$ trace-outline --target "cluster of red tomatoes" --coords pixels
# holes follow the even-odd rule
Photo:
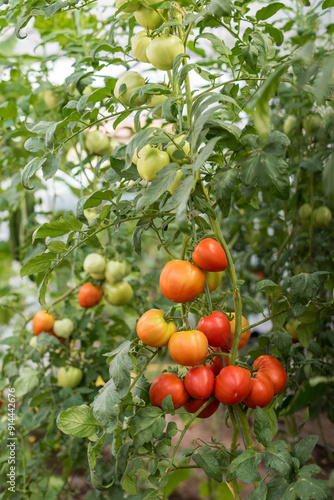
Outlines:
[[[183,366],[191,367],[183,380],[174,373],[167,372],[160,375],[153,381],[150,390],[150,400],[152,405],[162,408],[162,400],[170,394],[175,409],[183,406],[189,413],[195,413],[211,397],[216,398],[198,414],[200,418],[207,418],[215,412],[221,402],[227,405],[234,405],[242,402],[251,408],[267,406],[272,400],[285,386],[287,377],[284,368],[277,359],[269,355],[260,356],[253,364],[254,377],[248,368],[229,365],[228,353],[232,346],[235,332],[235,323],[234,314],[230,313],[230,320],[224,313],[217,311],[200,319],[196,330],[178,331],[173,321],[166,321],[162,310],[153,309],[146,312],[137,322],[137,334],[143,343],[152,347],[162,347],[168,345],[169,354],[175,362]],[[171,260],[163,269],[160,276],[160,287],[164,295],[173,302],[183,303],[192,300],[205,290],[206,272],[220,272],[227,268],[227,260],[223,247],[216,241],[208,237],[199,243],[192,254],[192,259],[195,264],[182,260]],[[252,332],[248,329],[241,334],[238,350],[246,345]],[[242,328],[249,326],[247,320],[242,316]]]

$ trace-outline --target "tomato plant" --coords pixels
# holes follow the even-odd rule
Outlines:
[[[184,382],[186,390],[191,397],[195,399],[207,399],[212,394],[215,382],[213,371],[209,368],[203,365],[199,365],[190,369],[186,374]]]
[[[162,409],[162,403],[165,398],[170,395],[174,409],[180,408],[182,406],[188,401],[189,395],[186,390],[183,382],[176,374],[172,373],[164,373],[155,378],[150,387],[149,395],[152,406],[156,406]]]
[[[55,318],[52,314],[48,314],[45,310],[41,310],[34,315],[33,320],[33,329],[34,335],[38,335],[43,332],[52,332],[53,326],[54,326]]]
[[[274,395],[279,394],[284,388],[286,384],[287,380],[287,375],[281,363],[277,359],[272,356],[268,355],[262,355],[254,361],[253,369],[268,376],[272,382],[274,389]]]
[[[246,406],[254,409],[258,406],[262,408],[269,405],[273,399],[274,395],[274,386],[272,381],[266,373],[260,371],[256,372],[254,378],[251,379],[250,390],[243,402]]]
[[[206,238],[199,243],[196,247],[192,255],[193,260],[196,265],[202,269],[206,271],[213,272],[217,272],[225,270],[227,266],[227,261],[225,252],[221,245],[216,241],[210,238]]]
[[[251,387],[251,376],[249,371],[243,367],[230,365],[221,370],[215,381],[214,394],[217,400],[229,406],[235,405],[243,401],[249,394]]]
[[[229,345],[229,341],[231,330],[230,322],[226,315],[218,311],[214,311],[211,315],[201,318],[196,328],[201,331],[205,334],[208,339],[209,345],[213,347],[217,347]]]
[[[188,366],[193,366],[202,362],[206,355],[208,350],[208,341],[206,336],[201,332],[197,330],[192,330],[190,331],[185,331],[177,332],[172,335],[168,343],[168,350],[173,360],[181,365]]]
[[[73,389],[79,385],[83,377],[83,374],[81,369],[73,366],[69,366],[67,367],[60,367],[58,371],[58,383],[61,387],[66,388],[68,387]]]
[[[86,308],[92,307],[98,304],[101,300],[103,296],[103,292],[102,288],[98,286],[94,286],[94,285],[90,283],[85,283],[87,284],[82,285],[79,291],[78,298],[78,302],[81,307]]]

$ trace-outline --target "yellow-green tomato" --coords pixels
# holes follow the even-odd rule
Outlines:
[[[168,190],[173,195],[175,191],[179,186],[183,178],[182,170],[180,169],[178,170],[177,170],[175,178],[173,182],[170,186]]]
[[[57,105],[59,101],[59,100],[56,94],[51,90],[45,90],[43,94],[43,98],[46,105],[50,110],[54,109]]]
[[[151,181],[155,179],[157,172],[170,163],[170,159],[168,153],[162,151],[156,148],[151,148],[146,151],[140,151],[140,153],[137,164],[137,169],[139,174],[141,178],[147,181]]]
[[[290,318],[288,322],[286,323],[285,328],[288,333],[295,339],[298,339],[297,328],[300,323],[297,319],[293,318]]]
[[[155,68],[165,71],[171,70],[175,59],[178,55],[184,53],[184,46],[180,38],[174,35],[163,34],[154,38],[149,46],[148,46],[146,54],[149,61]]]
[[[169,155],[172,161],[181,164],[189,163],[189,160],[185,157],[181,159],[177,158],[178,157],[173,154],[177,151],[183,151],[186,156],[188,156],[190,152],[190,143],[184,140],[185,135],[182,135],[174,139],[174,142],[179,145],[181,144],[180,150],[173,142],[167,145],[167,152]]]
[[[144,7],[146,6],[141,5],[139,9],[135,11],[134,15],[136,20],[138,24],[146,29],[154,30],[158,28],[164,22],[163,15],[165,10],[159,9],[156,11],[150,8]]]
[[[148,107],[152,108],[153,109],[157,106],[164,103],[168,98],[167,96],[162,94],[160,95],[155,95],[153,94],[149,96],[147,103]],[[162,117],[162,108],[159,108],[159,109],[155,111],[154,115],[160,118]]]
[[[83,373],[81,369],[75,367],[69,366],[65,366],[67,367],[63,367],[59,368],[58,373],[58,385],[64,388],[73,388],[77,387],[80,383],[83,377]]]
[[[40,345],[38,348],[38,336],[33,336],[30,340],[29,345],[35,349],[39,352],[40,356],[43,356],[47,350],[47,346],[45,345]]]
[[[125,106],[129,106],[131,96],[137,89],[141,88],[145,85],[145,81],[143,77],[138,73],[134,71],[128,71],[118,79],[115,86],[114,93],[115,97]],[[142,104],[147,100],[147,96],[140,98],[137,96],[132,103],[134,106]],[[120,90],[122,85],[126,85],[126,90],[120,96]]]
[[[144,30],[145,31],[141,31],[135,35],[132,39],[131,46],[133,53],[136,59],[147,64],[149,61],[146,55],[146,50],[149,45],[151,42],[151,38],[147,36],[147,32]]]
[[[222,277],[222,272],[211,272],[205,271],[206,279],[208,286],[210,292],[214,291],[219,285],[221,281]],[[203,293],[205,293],[205,289],[204,287]]]
[[[104,258],[104,257],[99,254],[95,253],[94,253],[87,255],[87,256],[84,261],[83,266],[84,270],[89,274],[95,279],[101,280],[105,278],[105,274],[106,262]]]
[[[114,284],[112,284],[105,282],[103,286],[104,296],[107,301],[112,305],[117,306],[122,306],[128,304],[131,300],[133,296],[133,290],[130,284],[123,281],[121,281]]]
[[[100,131],[98,130],[86,133],[85,142],[85,146],[89,152],[98,155],[103,156],[111,154],[113,148],[112,147],[109,138]]]
[[[303,126],[305,130],[306,133],[311,135],[317,133],[319,129],[323,126],[323,120],[321,116],[317,113],[318,114],[312,114],[306,117],[303,121]]]
[[[131,269],[131,267],[129,263],[125,261],[119,262],[121,261],[108,261],[106,265],[105,273],[105,277],[107,281],[111,284],[113,284],[120,281],[130,273]]]
[[[289,115],[285,120],[283,126],[283,130],[286,135],[290,134],[289,133],[294,127],[297,120],[297,119],[295,115]]]
[[[306,221],[309,219],[310,219],[312,212],[312,208],[310,204],[306,203],[302,205],[299,210],[299,216],[302,222]]]
[[[329,224],[332,218],[332,214],[331,210],[327,207],[326,206],[322,206],[314,210],[313,215],[313,219],[314,225],[318,227],[323,226],[325,226]]]
[[[61,338],[67,339],[72,333],[74,329],[74,326],[72,321],[69,318],[65,318],[61,320],[56,320],[53,327],[53,330],[56,335]]]
[[[152,146],[148,144],[146,145],[138,151],[138,148],[136,148],[133,154],[132,158],[132,162],[137,166],[138,158],[139,160],[140,155],[146,151],[150,150],[152,147]]]
[[[132,13],[136,11],[139,7],[140,6],[139,2],[135,2],[130,5],[126,6],[127,3],[129,3],[129,0],[116,0],[116,8],[119,9],[124,5],[124,6],[121,10],[126,13]]]

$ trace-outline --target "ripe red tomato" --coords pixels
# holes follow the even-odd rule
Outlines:
[[[162,292],[166,298],[173,302],[182,303],[192,300],[201,293],[205,285],[205,275],[203,271],[191,263],[183,260],[172,260],[165,265],[160,276],[160,287]]]
[[[79,289],[78,301],[80,306],[86,308],[92,307],[98,304],[101,300],[103,295],[103,291],[101,287],[92,285],[91,283],[86,283]]]
[[[229,320],[226,315],[218,311],[214,311],[213,313],[208,316],[201,318],[196,328],[207,336],[209,345],[215,347],[224,346],[229,345],[229,339],[231,331],[231,328]]]
[[[274,357],[270,355],[262,355],[254,361],[253,369],[266,374],[271,380],[273,384],[274,388],[274,394],[276,395],[281,392],[284,388],[286,384],[287,380],[287,375],[284,368],[280,362]]]
[[[183,405],[184,409],[189,413],[196,413],[199,408],[205,404],[208,400],[208,398],[204,400],[189,399],[189,401]],[[216,399],[214,399],[207,407],[198,414],[197,418],[207,418],[214,414],[217,410],[219,406],[220,402]]]
[[[231,349],[232,346],[235,333],[235,324],[234,313],[232,313],[232,318],[230,322],[231,332],[230,336],[228,340],[223,347],[227,349]],[[249,329],[242,333],[239,343],[238,348],[239,349],[240,349],[245,346],[248,342],[251,334],[251,330]],[[243,328],[249,325],[249,324],[246,318],[242,316],[242,328]]]
[[[217,272],[225,270],[227,267],[227,260],[225,252],[222,246],[215,240],[211,238],[206,238],[199,243],[196,247],[192,255],[192,259],[197,266],[206,271],[213,272]]]
[[[208,344],[207,337],[201,332],[197,330],[193,330],[191,331],[184,331],[173,334],[169,340],[168,347],[169,352],[172,358],[175,362],[185,366],[194,366],[202,362],[208,351]]]
[[[274,396],[274,387],[272,382],[270,378],[264,373],[260,371],[260,372],[255,373],[254,378],[251,379],[251,387],[248,396],[244,399],[243,403],[247,406],[254,409],[258,406],[262,408],[268,406],[272,400]]]
[[[176,331],[176,325],[172,322],[166,322],[163,311],[157,309],[153,309],[144,313],[138,321],[136,330],[139,338],[145,344],[152,347],[162,347],[167,345],[170,338]]]
[[[251,384],[251,376],[248,370],[239,366],[234,366],[230,365],[222,369],[215,381],[214,394],[219,401],[227,405],[235,405],[243,401],[247,396],[250,390]]]
[[[185,404],[189,399],[189,395],[186,390],[183,382],[176,374],[167,372],[162,374],[155,378],[151,385],[149,393],[150,401],[152,406],[156,406],[162,409],[162,403],[163,399],[169,395],[171,395],[174,408],[175,409],[179,408]]]
[[[214,387],[215,379],[213,372],[210,368],[202,365],[198,365],[190,369],[186,374],[184,382],[186,390],[190,396],[196,399],[207,399],[212,393]]]
[[[255,273],[254,273],[257,277],[260,280],[264,280],[266,277],[264,273],[262,272],[264,271],[255,271]]]
[[[223,359],[224,357],[225,366],[229,366],[229,359],[224,356],[216,355],[204,364],[206,366],[211,369],[215,376],[219,374],[222,369],[224,368]],[[219,347],[213,347],[209,349],[208,353],[209,355],[212,351],[223,352]]]
[[[49,314],[44,310],[40,310],[42,311],[37,312],[34,317],[33,320],[33,329],[34,335],[38,335],[43,332],[49,333],[51,332],[56,318],[51,314]]]

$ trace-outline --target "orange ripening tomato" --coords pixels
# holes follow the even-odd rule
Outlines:
[[[229,366],[229,361],[228,357],[224,356],[216,355],[206,362],[205,365],[206,366],[212,370],[215,376],[219,375],[220,371],[225,367],[223,366]],[[210,347],[208,353],[209,354],[213,353],[212,352],[212,351],[221,352],[225,352],[218,347]]]
[[[98,304],[101,300],[103,296],[103,289],[99,286],[95,286],[90,283],[86,283],[80,288],[78,296],[78,301],[80,306],[86,308],[92,307]]]
[[[227,349],[231,349],[232,346],[235,333],[235,316],[233,312],[232,314],[232,318],[230,322],[231,332],[229,339],[223,347]],[[242,333],[241,337],[239,342],[238,349],[240,349],[245,346],[248,342],[251,334],[251,330],[249,329]],[[243,328],[249,325],[249,324],[246,318],[242,316],[242,328]]]
[[[234,366],[230,365],[222,369],[220,373],[215,380],[214,395],[220,402],[230,406],[235,405],[243,401],[248,396],[251,386],[251,376],[248,370],[239,366]]]
[[[208,340],[204,333],[197,330],[190,331],[184,331],[173,334],[170,339],[168,344],[168,348],[171,358],[177,363],[184,366],[194,366],[200,363],[206,357],[208,350]]]
[[[44,310],[40,310],[42,311],[37,312],[34,317],[33,320],[33,329],[34,335],[38,335],[43,332],[47,333],[51,332],[55,321],[55,317],[51,314],[49,314]]]
[[[281,392],[284,388],[286,384],[287,380],[287,376],[286,372],[284,368],[278,359],[270,355],[262,355],[254,361],[253,370],[266,374],[270,378],[272,382],[274,387],[274,391],[275,395]]]
[[[141,341],[145,344],[152,347],[162,347],[167,345],[170,338],[176,331],[176,325],[172,322],[166,322],[163,311],[157,309],[153,309],[144,313],[139,320],[136,328],[137,334]]]
[[[179,378],[176,374],[167,372],[162,374],[155,378],[151,385],[149,392],[150,401],[152,406],[156,406],[162,409],[162,401],[169,395],[171,395],[174,409],[177,409],[184,405],[189,399],[189,395],[186,390],[184,384],[183,380]]]
[[[203,400],[189,399],[188,402],[183,405],[183,408],[189,413],[196,413],[199,409],[202,406],[207,402],[209,398]],[[214,414],[217,410],[220,404],[220,402],[216,399],[214,399],[211,403],[198,414],[197,418],[207,418]]]
[[[194,299],[198,295],[200,294],[205,286],[205,276],[204,272],[192,263],[182,260],[172,260],[166,264],[162,270],[159,283],[162,292],[166,298],[175,303],[183,303]]]
[[[206,271],[213,272],[217,272],[225,270],[227,267],[227,260],[225,252],[222,246],[215,240],[211,238],[206,238],[199,243],[196,247],[192,255],[192,259],[197,266]]]
[[[258,406],[262,408],[268,406],[271,402],[274,396],[274,387],[272,382],[270,378],[263,372],[259,371],[260,372],[255,373],[254,378],[251,378],[251,386],[250,391],[248,395],[243,401],[244,404],[249,407],[254,409]]]

